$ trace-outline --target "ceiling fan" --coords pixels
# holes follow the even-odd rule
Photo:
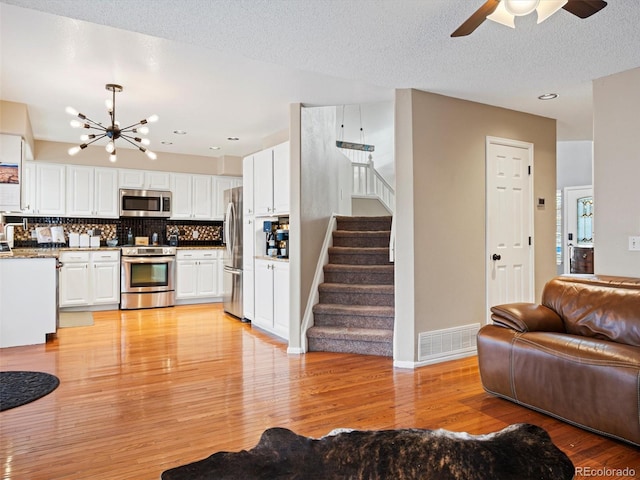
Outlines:
[[[451,37],[467,36],[471,33],[487,19],[515,28],[515,16],[524,16],[536,11],[538,16],[537,23],[541,23],[561,8],[583,19],[595,14],[606,6],[607,2],[603,0],[488,0],[457,29],[452,33]]]

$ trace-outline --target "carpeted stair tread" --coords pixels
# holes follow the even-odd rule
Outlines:
[[[394,307],[388,306],[354,305],[319,303],[313,307],[314,322],[315,326],[335,326],[361,328],[387,329],[392,330],[394,325]]]
[[[363,248],[355,247],[329,247],[328,251],[329,255],[329,263],[336,264],[341,264],[364,265],[369,264],[386,265],[390,264],[389,259],[389,251],[388,247],[367,247]]]
[[[322,292],[356,293],[374,293],[390,295],[394,294],[394,285],[383,285],[373,284],[375,285],[357,284],[354,285],[337,283],[323,283],[319,285],[319,290]]]
[[[347,315],[353,315],[373,317],[394,317],[395,308],[391,306],[350,305],[340,304],[323,304],[319,303],[314,306],[313,311],[315,313],[324,314]]]
[[[358,328],[346,327],[334,327],[314,326],[309,329],[307,335],[312,338],[335,339],[365,341],[380,342],[393,340],[393,330],[383,329]]]
[[[390,237],[390,231],[377,231],[337,230],[333,232],[333,247],[371,247],[388,248]]]
[[[391,230],[391,216],[376,216],[372,217],[362,216],[353,217],[337,216],[337,230],[358,230],[362,231],[385,230]]]
[[[330,283],[363,284],[385,284],[389,285],[394,283],[394,265],[390,264],[369,265],[369,264],[358,265],[348,264],[326,264],[323,269],[324,273],[325,282]]]

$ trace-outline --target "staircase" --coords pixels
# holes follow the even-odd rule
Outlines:
[[[324,283],[319,285],[319,303],[313,307],[314,325],[307,332],[309,351],[343,352],[384,356],[393,356],[394,292],[394,265],[389,262],[389,243],[392,217],[351,217],[337,216],[337,229],[333,233],[333,246],[329,248],[329,263],[324,266]]]

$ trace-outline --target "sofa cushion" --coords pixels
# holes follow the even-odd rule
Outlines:
[[[563,320],[567,333],[612,341],[633,346],[640,346],[640,279],[632,278],[593,275],[595,276],[563,276],[554,278],[545,285],[542,296],[542,304],[556,312]]]

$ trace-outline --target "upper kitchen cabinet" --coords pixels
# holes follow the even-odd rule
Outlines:
[[[243,158],[243,176],[242,180],[243,184],[243,216],[255,216],[254,205],[254,155]]]
[[[25,162],[23,169],[23,187],[22,191],[23,201],[23,214],[55,216],[63,216],[66,214],[65,199],[65,164],[53,164],[37,162]]]
[[[67,216],[84,217],[117,218],[119,214],[118,205],[118,173],[115,169],[69,165],[67,169],[66,183],[67,187]]]
[[[171,175],[172,209],[172,214],[171,218],[175,219],[208,220],[212,219],[213,213],[212,176],[204,175],[180,174],[176,173]]]
[[[238,177],[218,176],[213,176],[214,200],[214,218],[218,220],[223,220],[225,215],[226,205],[224,201],[224,191],[233,188],[237,187],[242,185],[242,179]]]
[[[171,187],[171,179],[170,173],[157,171],[147,171],[127,169],[119,169],[118,174],[119,188],[124,188],[150,190],[161,190],[168,191]]]
[[[290,209],[289,197],[290,193],[289,181],[290,177],[290,162],[289,141],[275,147],[258,152],[253,157],[254,181],[254,203],[256,216],[268,216],[288,214]]]

